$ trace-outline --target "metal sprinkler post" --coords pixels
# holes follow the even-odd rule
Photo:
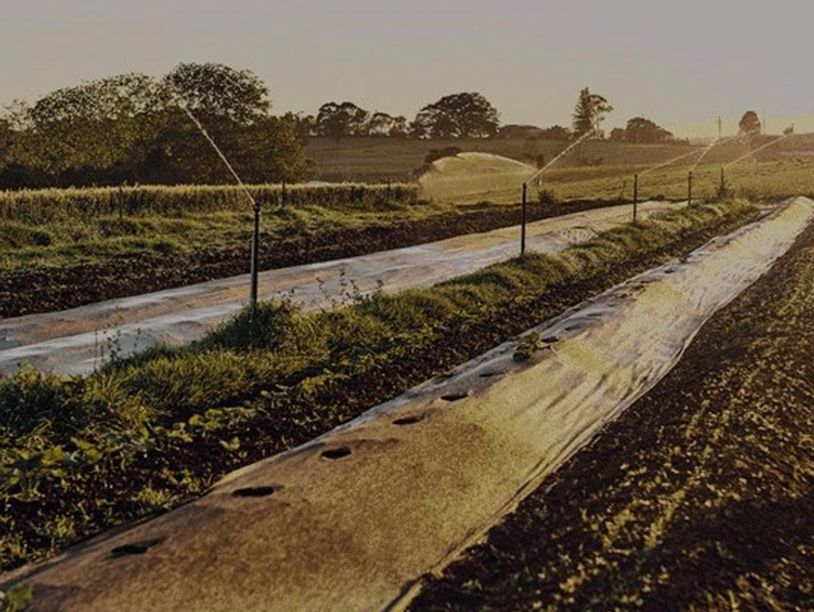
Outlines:
[[[692,197],[693,177],[693,173],[694,172],[690,171],[688,177],[688,206],[692,206]]]
[[[639,177],[638,173],[634,175],[633,194],[633,222],[635,223],[637,220],[638,196],[638,181]]]
[[[258,295],[259,257],[259,241],[261,208],[259,203],[255,199],[254,206],[254,219],[253,232],[251,244],[251,277],[250,300],[250,316],[253,323],[257,312]]]
[[[527,194],[527,184],[525,181],[522,186],[522,210],[521,233],[521,246],[520,253],[522,257],[525,254],[526,240],[526,228]]]

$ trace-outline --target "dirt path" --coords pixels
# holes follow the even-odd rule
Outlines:
[[[814,433],[814,326],[814,228],[810,228],[772,270],[709,321],[675,370],[523,503],[516,512],[439,578],[430,582],[412,606],[416,609],[460,609],[485,608],[605,609],[639,607],[646,609],[811,609],[814,605]]]
[[[760,276],[814,218],[814,203],[800,198],[763,220],[716,240],[682,260],[641,275],[540,327],[545,346],[528,363],[512,360],[517,343],[508,343],[457,369],[451,377],[422,386],[315,441],[232,474],[201,499],[127,531],[98,540],[28,578],[35,588],[35,609],[225,609],[380,608],[410,585],[404,581],[442,564],[527,494],[540,479],[553,471],[601,427],[642,394],[670,369],[706,318]]]
[[[88,373],[101,363],[103,353],[115,350],[122,356],[161,343],[176,345],[194,340],[243,306],[248,292],[248,274],[144,295],[107,301],[58,312],[32,315],[0,321],[0,373],[12,373],[21,362],[29,362],[38,368],[67,374]],[[260,293],[262,298],[289,297],[305,308],[316,308],[347,300],[353,292],[370,292],[380,287],[387,291],[398,291],[409,287],[430,285],[514,256],[518,248],[518,227],[508,227],[484,233],[461,236],[437,242],[334,261],[266,271],[260,274]],[[554,253],[629,220],[629,207],[607,207],[548,219],[529,224],[528,247],[532,251]],[[676,204],[649,202],[641,206],[643,217],[673,208]]]

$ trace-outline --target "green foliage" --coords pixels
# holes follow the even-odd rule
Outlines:
[[[559,199],[553,191],[549,189],[541,189],[538,194],[538,200],[540,204],[545,205],[555,205],[559,203]]]
[[[0,592],[0,612],[23,612],[28,609],[33,601],[33,592],[32,587],[28,584],[22,583],[11,587],[4,592]]]
[[[182,64],[160,80],[141,74],[131,73],[86,82],[49,93],[32,106],[16,105],[0,121],[0,144],[8,143],[0,158],[0,188],[89,185],[114,185],[128,183],[177,184],[205,183],[212,184],[233,183],[233,178],[224,164],[181,106],[192,111],[246,182],[293,181],[305,178],[312,168],[305,157],[295,120],[271,116],[267,88],[257,76],[246,70],[239,71],[218,63]]]
[[[613,111],[613,108],[603,96],[593,93],[586,87],[580,91],[573,115],[572,133],[575,139],[597,128],[606,115]]]
[[[447,95],[436,102],[426,106],[419,111],[411,127],[412,135],[423,138],[484,138],[496,135],[499,123],[497,110],[485,97],[478,93],[472,92]]]

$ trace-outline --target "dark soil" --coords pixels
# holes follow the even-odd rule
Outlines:
[[[470,549],[439,578],[428,577],[422,593],[412,602],[412,609],[612,609],[637,607],[651,610],[696,609],[814,609],[814,300],[814,227],[808,229],[772,270],[709,321],[672,372],[520,505],[519,509],[490,531],[485,542]]]
[[[61,310],[108,299],[135,295],[249,272],[249,238],[242,245],[197,250],[187,254],[137,254],[116,256],[101,262],[84,263],[66,267],[45,267],[14,272],[0,273],[0,317],[11,317],[31,313]],[[312,235],[282,238],[265,235],[261,244],[261,269],[271,269],[350,257],[450,238],[454,236],[486,231],[519,224],[521,220],[520,206],[496,206],[485,204],[465,207],[462,212],[444,213],[423,219],[391,225],[341,231],[327,231]],[[532,221],[619,203],[598,200],[568,202],[558,206],[529,205],[528,220]]]
[[[549,287],[547,292],[528,302],[507,301],[504,307],[461,325],[452,326],[435,341],[414,346],[408,345],[396,352],[378,357],[365,367],[356,368],[354,373],[312,394],[299,384],[271,392],[251,402],[261,409],[256,417],[219,430],[217,436],[155,449],[138,457],[137,462],[119,466],[112,460],[109,468],[89,474],[82,489],[72,486],[46,492],[47,502],[9,500],[1,513],[7,525],[15,525],[19,536],[27,545],[27,560],[52,552],[54,543],[43,526],[59,516],[69,516],[79,527],[77,539],[145,514],[144,506],[134,495],[148,487],[157,490],[178,490],[177,473],[185,472],[203,487],[234,469],[304,443],[357,416],[372,406],[387,400],[422,382],[482,353],[505,340],[638,273],[693,250],[717,235],[724,234],[753,219],[755,214],[720,217],[703,228],[685,232],[666,246],[646,253],[640,252],[584,280]],[[241,440],[239,452],[229,451],[221,442],[234,438]],[[8,569],[23,562],[22,558],[2,569]]]

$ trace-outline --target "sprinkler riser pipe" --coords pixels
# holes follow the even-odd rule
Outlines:
[[[252,320],[253,320],[257,309],[259,277],[259,243],[260,221],[260,206],[254,206],[254,222],[251,246],[251,273],[250,296],[250,305]]]
[[[522,215],[521,226],[521,248],[520,253],[522,257],[525,254],[526,240],[526,229],[527,207],[527,183],[524,182],[522,186],[522,210],[521,217]]]

